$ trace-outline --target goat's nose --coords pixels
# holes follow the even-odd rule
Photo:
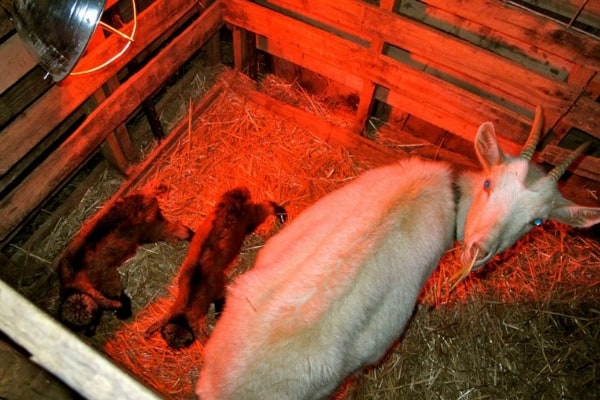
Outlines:
[[[478,264],[478,261],[486,256],[487,252],[484,245],[477,241],[473,241],[472,243],[466,244],[461,255],[461,264],[466,265],[472,265],[474,266]]]
[[[470,265],[472,266],[471,270],[477,270],[483,266],[493,257],[495,253],[493,249],[488,248],[484,243],[477,241],[473,242],[464,249],[460,260],[463,265]]]

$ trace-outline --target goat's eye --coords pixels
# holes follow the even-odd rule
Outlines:
[[[542,224],[543,220],[541,218],[538,218],[534,219],[531,223],[536,226],[540,226]]]
[[[489,191],[491,184],[489,179],[486,179],[483,184],[483,186],[484,190]]]

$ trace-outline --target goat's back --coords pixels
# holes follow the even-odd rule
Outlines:
[[[203,366],[196,392],[202,399],[312,399],[326,397],[351,373],[378,361],[401,332],[412,313],[418,293],[437,264],[443,252],[452,245],[455,216],[451,172],[446,164],[411,159],[396,164],[368,171],[347,185],[326,196],[307,209],[268,242],[259,254],[254,268],[237,279],[227,294],[226,307],[205,349]]]

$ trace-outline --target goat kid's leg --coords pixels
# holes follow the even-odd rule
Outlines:
[[[122,292],[120,298],[120,300],[121,306],[115,309],[115,316],[121,320],[129,318],[132,315],[131,300],[125,293],[126,292]]]

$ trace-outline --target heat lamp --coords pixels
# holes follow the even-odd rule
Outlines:
[[[102,22],[101,19],[107,0],[13,0],[12,15],[17,31],[31,54],[35,57],[38,63],[52,78],[57,83],[70,74],[74,74],[73,69],[83,54],[98,25],[124,38],[128,41],[121,51],[105,63],[86,71],[81,71],[77,74],[87,73],[103,68],[126,51],[133,40],[137,23],[135,1],[131,0],[134,17],[133,30],[129,36]]]
[[[39,65],[50,74],[55,82],[61,81],[71,72],[87,46],[94,32],[103,12],[106,0],[13,0],[13,18],[18,32],[30,52],[37,60]]]

